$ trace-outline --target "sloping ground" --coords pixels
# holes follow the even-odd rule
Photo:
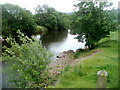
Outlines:
[[[51,68],[54,68],[51,70],[59,71],[56,68],[56,66],[54,66],[56,63],[56,65],[60,64],[59,68],[63,68],[62,66],[63,64],[65,68],[66,65],[68,65],[64,72],[60,76],[58,80],[55,84],[55,86],[50,86],[48,87],[57,88],[96,88],[97,78],[97,72],[101,70],[104,70],[108,72],[107,83],[107,88],[117,88],[118,86],[118,41],[114,40],[111,38],[103,38],[105,39],[101,40],[97,47],[92,51],[83,53],[85,54],[83,55],[80,54],[78,59],[73,59],[72,56],[74,55],[69,55],[66,57],[58,61],[57,60],[54,65],[54,63],[53,64]],[[115,34],[114,37],[116,36]],[[66,63],[64,62],[67,61]],[[68,62],[70,63],[67,63]]]
[[[81,58],[75,59],[73,57],[73,53],[64,54],[64,57],[63,57],[51,62],[49,65],[51,76],[53,75],[58,76],[59,76],[62,71],[65,71],[63,70],[67,67],[66,66],[70,65],[68,66],[72,66],[72,67],[77,65],[79,61],[84,60],[96,54],[101,52],[101,50],[99,49],[97,49],[95,50],[91,53],[85,56],[79,57]]]

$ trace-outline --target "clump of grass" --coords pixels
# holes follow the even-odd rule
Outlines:
[[[64,70],[65,71],[67,71],[71,68],[70,65],[67,65]]]
[[[76,59],[79,58],[80,54],[80,52],[75,52],[73,56],[75,60]]]

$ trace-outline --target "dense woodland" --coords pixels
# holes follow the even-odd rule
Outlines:
[[[52,78],[49,74],[47,66],[50,62],[52,57],[52,53],[47,51],[45,47],[43,49],[41,41],[38,41],[34,39],[34,35],[32,38],[31,36],[36,34],[37,33],[53,31],[57,31],[66,30],[70,29],[70,33],[77,35],[76,40],[77,38],[79,42],[86,42],[85,46],[87,46],[90,50],[94,50],[95,46],[102,38],[109,37],[111,31],[116,31],[118,28],[118,23],[117,19],[118,11],[117,9],[105,9],[111,7],[112,3],[103,2],[99,2],[95,1],[97,2],[81,2],[74,6],[78,9],[71,13],[63,13],[59,12],[53,8],[46,5],[40,6],[39,4],[35,9],[35,14],[32,14],[30,11],[20,7],[21,6],[10,4],[1,4],[2,8],[2,36],[5,40],[10,45],[9,48],[7,46],[3,46],[4,50],[5,50],[2,54],[2,59],[5,64],[11,66],[4,71],[9,75],[12,86],[22,88],[42,88],[52,84],[53,83],[55,78]],[[20,43],[16,42],[16,38],[19,38]]]
[[[46,5],[41,6],[39,5],[37,6],[35,10],[36,10],[35,14],[34,15],[28,10],[22,8],[17,5],[7,4],[3,4],[2,7],[2,22],[3,20],[2,25],[3,33],[3,37],[12,36],[12,38],[15,34],[16,36],[16,31],[20,30],[20,31],[26,35],[27,35],[31,36],[29,35],[35,34],[35,32],[41,32],[43,29],[43,31],[47,30],[51,31],[49,30],[65,30],[67,29],[69,25],[69,21],[68,16],[64,13],[59,12],[57,11],[53,8]]]

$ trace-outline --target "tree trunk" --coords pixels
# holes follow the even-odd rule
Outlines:
[[[91,50],[94,49],[94,44],[90,44],[89,46],[88,44],[88,48]]]
[[[94,44],[91,44],[91,49],[94,49]]]
[[[88,46],[88,47],[91,51],[91,46],[89,45]]]

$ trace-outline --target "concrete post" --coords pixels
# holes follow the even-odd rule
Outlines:
[[[97,74],[98,78],[97,83],[97,88],[106,88],[107,80],[108,73],[106,71],[102,70],[100,72],[99,70]]]

